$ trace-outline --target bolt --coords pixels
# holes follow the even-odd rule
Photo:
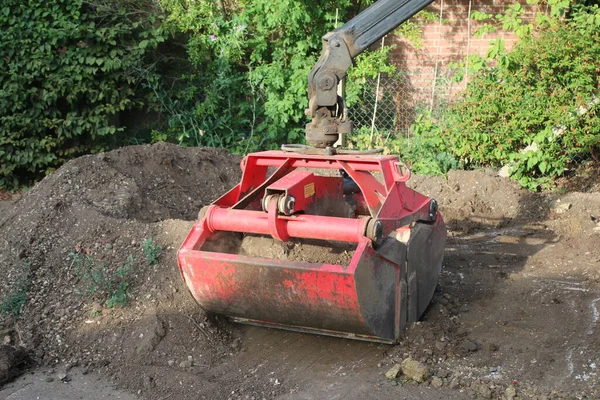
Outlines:
[[[296,199],[292,196],[288,196],[286,204],[287,211],[288,209],[291,214],[294,210],[295,204]]]
[[[334,87],[334,83],[335,79],[332,75],[333,74],[326,74],[320,78],[319,81],[319,88],[322,90],[330,90]]]
[[[430,203],[429,210],[429,216],[432,221],[434,221],[437,215],[438,208],[438,204],[436,200],[432,199]]]
[[[367,237],[373,241],[373,246],[376,248],[381,244],[384,238],[384,231],[382,222],[379,220],[371,219],[367,226]]]

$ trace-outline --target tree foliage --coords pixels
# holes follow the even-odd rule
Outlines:
[[[236,2],[208,1],[161,0],[169,16],[166,25],[174,36],[184,34],[181,48],[185,48],[188,60],[180,63],[174,76],[152,82],[152,89],[166,120],[162,138],[172,138],[183,144],[204,145],[225,147],[235,152],[247,152],[262,148],[277,147],[280,143],[301,141],[305,121],[304,110],[308,105],[307,94],[307,75],[321,53],[321,36],[335,28],[336,12],[339,24],[358,10],[360,1],[321,2],[317,7],[313,1],[299,0],[241,0]]]

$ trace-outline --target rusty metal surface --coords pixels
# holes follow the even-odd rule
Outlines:
[[[384,341],[395,341],[400,333],[397,319],[400,295],[399,288],[400,267],[377,255],[365,239],[358,247],[350,265],[346,266],[264,259],[228,254],[199,251],[188,252],[183,259],[183,276],[195,297],[205,309],[234,318],[271,326],[305,328],[380,339]]]

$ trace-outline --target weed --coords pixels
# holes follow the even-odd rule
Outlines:
[[[126,306],[128,297],[128,289],[129,285],[126,279],[133,273],[133,265],[135,261],[134,257],[130,255],[127,262],[111,274],[107,265],[103,263],[99,263],[91,256],[79,253],[72,253],[68,256],[72,260],[71,265],[75,267],[75,272],[82,282],[82,290],[77,291],[81,294],[92,296],[99,293],[106,297],[106,306],[110,308],[117,306]]]
[[[162,253],[162,247],[159,245],[153,243],[153,239],[151,237],[145,239],[142,243],[142,248],[147,261],[149,265],[158,264],[159,258]]]
[[[98,264],[91,256],[84,254],[71,252],[68,255],[71,260],[71,267],[75,266],[75,273],[80,278],[83,283],[83,290],[78,290],[78,294],[93,295],[99,291],[106,289],[107,285],[106,272],[107,268],[107,264]]]
[[[0,296],[0,316],[15,320],[20,316],[21,311],[27,300],[27,291],[30,283],[29,279],[30,265],[28,259],[23,259],[23,269],[17,277],[12,287],[12,289]]]
[[[133,273],[133,265],[135,261],[134,257],[130,255],[127,263],[117,269],[113,275],[113,277],[110,296],[106,302],[107,307],[112,308],[116,306],[125,306],[127,302],[127,292],[129,284],[126,280],[126,277]]]

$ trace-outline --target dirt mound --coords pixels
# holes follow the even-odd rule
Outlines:
[[[523,189],[515,182],[498,176],[494,171],[479,170],[477,171],[450,171],[446,177],[413,176],[407,185],[418,191],[437,200],[440,205],[440,211],[450,229],[466,233],[486,227],[493,228],[498,228],[515,223],[521,223],[542,218],[547,211],[546,199]]]
[[[165,392],[179,398],[197,398],[199,385],[213,396],[238,382],[203,382],[214,378],[198,376],[234,353],[236,344],[227,329],[222,329],[219,322],[208,318],[191,298],[179,275],[175,253],[191,226],[184,220],[194,220],[200,208],[214,200],[237,183],[240,175],[239,158],[217,149],[187,149],[167,144],[157,144],[152,146],[134,146],[103,154],[86,156],[69,162],[39,183],[3,214],[0,224],[0,286],[4,306],[2,324],[11,326],[11,314],[18,313],[21,300],[26,303],[18,324],[20,338],[28,348],[34,349],[37,361],[49,364],[79,365],[111,375],[118,384],[149,399],[163,398]],[[157,263],[148,258],[143,248],[144,239],[151,239]],[[126,299],[127,307],[118,307]]]

